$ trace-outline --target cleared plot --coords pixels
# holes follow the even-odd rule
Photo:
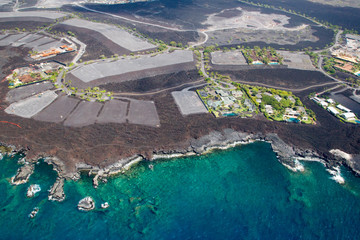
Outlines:
[[[178,91],[176,92],[172,92],[172,95],[176,103],[179,108],[182,115],[199,114],[204,113],[208,113],[207,109],[206,108],[195,92],[187,91]]]
[[[86,65],[78,68],[71,72],[74,76],[78,78],[84,82],[90,82],[97,79],[112,76],[124,74],[126,73],[163,67],[177,64],[193,62],[193,55],[192,51],[182,50],[171,53],[160,54],[154,57],[146,56],[136,59],[123,59],[113,62],[103,62]]]
[[[123,101],[113,100],[110,101],[105,103],[105,104],[98,118],[97,119],[97,123],[124,123],[126,122],[126,118],[128,103]]]
[[[30,34],[18,40],[17,41],[12,43],[11,45],[15,47],[17,47],[25,44],[28,43],[32,42],[38,39],[42,38],[42,36],[40,35],[34,34]]]
[[[31,42],[26,43],[24,46],[24,47],[33,48],[37,47],[37,46],[41,45],[54,41],[54,39],[47,37],[43,37],[41,38]]]
[[[90,125],[94,124],[97,119],[97,116],[103,104],[96,102],[80,102],[80,103],[77,107],[68,117],[65,121],[64,124],[65,126],[76,127],[81,127]]]
[[[79,102],[79,100],[77,99],[66,96],[61,96],[50,105],[46,108],[37,114],[33,117],[36,120],[48,122],[53,122],[58,123],[64,121]]]
[[[53,48],[56,48],[61,46],[64,45],[62,42],[52,39],[53,41],[39,46],[35,47],[34,48],[35,51],[40,52]]]
[[[45,91],[50,89],[53,88],[53,84],[48,82],[44,82],[42,83],[38,83],[20,87],[18,88],[13,89],[8,92],[6,96],[6,100],[11,103],[16,102],[20,100]]]
[[[0,6],[6,5],[13,2],[11,1],[13,0],[0,0]]]
[[[279,54],[284,57],[284,64],[288,66],[288,68],[298,69],[303,70],[315,70],[315,68],[312,64],[311,60],[309,56],[303,53],[293,53],[285,51],[278,51]]]
[[[160,126],[160,122],[154,102],[150,101],[131,100],[130,105],[128,116],[129,123],[143,125],[149,126],[158,127]]]
[[[26,18],[30,17],[43,18],[51,19],[56,20],[54,19],[65,17],[66,15],[66,14],[55,12],[36,11],[29,11],[25,12],[1,12],[0,17],[0,19],[5,18]]]
[[[247,65],[246,59],[240,51],[232,52],[221,52],[217,51],[219,52],[212,52],[211,54],[211,58],[212,64],[219,65]]]
[[[0,46],[7,46],[16,41],[26,36],[25,32],[20,34],[16,34],[7,36],[7,37],[2,39],[1,41],[0,39]]]
[[[71,19],[66,21],[62,22],[62,24],[73,26],[75,27],[86,28],[100,33],[107,38],[118,45],[131,51],[141,51],[149,49],[156,48],[156,46],[146,41],[136,37],[126,31],[111,25],[100,23],[96,23],[80,19]]]
[[[8,36],[8,34],[0,34],[0,40]]]
[[[41,111],[42,110],[56,99],[58,95],[52,91],[46,91],[46,92],[36,95],[20,101],[13,103],[7,108],[6,107],[5,112],[9,114],[13,114],[24,118],[30,118]]]

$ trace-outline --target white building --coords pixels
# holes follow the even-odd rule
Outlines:
[[[341,115],[344,119],[349,120],[355,120],[356,119],[356,115],[354,113],[350,112],[345,112],[347,113],[344,113]]]
[[[328,107],[327,110],[334,115],[338,115],[340,113],[335,109],[337,108],[332,107]]]
[[[343,111],[347,112],[351,112],[351,110],[347,108],[340,104],[336,106],[337,108]]]

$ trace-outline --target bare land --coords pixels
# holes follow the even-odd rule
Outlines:
[[[316,69],[313,65],[309,56],[304,53],[293,53],[286,51],[278,51],[279,54],[284,57],[284,64],[288,66],[288,68],[298,69],[303,70],[316,70]]]
[[[33,20],[33,21],[41,19],[50,19],[55,20],[66,16],[66,14],[58,12],[35,11],[27,11],[25,12],[2,12],[0,16],[0,22],[13,21],[17,19],[20,20],[20,18],[22,21],[29,20]],[[25,19],[21,19],[22,18],[27,18]]]
[[[336,0],[307,0],[312,2],[319,3],[329,5],[340,7],[347,7],[360,8],[360,2],[357,0],[340,0],[342,1]]]
[[[217,65],[247,65],[247,64],[246,60],[241,51],[237,50],[239,51],[223,52],[219,51],[211,53],[211,63]]]
[[[100,23],[96,23],[80,19],[71,19],[63,22],[61,24],[68,25],[83,28],[91,29],[91,30],[99,32],[107,38],[115,43],[120,46],[129,50],[133,52],[138,51],[142,51],[156,48],[156,46],[150,43],[145,40],[138,38],[124,30],[117,27],[106,24]]]
[[[53,103],[33,117],[36,120],[48,122],[52,122],[59,123],[65,120],[78,104],[80,100],[66,96],[61,96],[53,102]]]
[[[64,123],[64,126],[73,127],[81,127],[91,125],[95,123],[99,112],[103,106],[103,104],[96,102],[80,102],[80,103],[76,108],[67,118]]]
[[[129,123],[143,125],[155,127],[159,127],[160,126],[160,122],[159,118],[154,102],[150,101],[131,100],[130,105],[128,116]]]
[[[38,83],[25,86],[13,89],[12,89],[7,93],[6,97],[6,101],[8,101],[10,103],[16,102],[20,100],[45,91],[48,90],[52,89],[54,87],[52,83],[46,82],[41,82],[43,83]]]
[[[25,118],[30,118],[41,111],[42,110],[47,106],[51,104],[57,97],[58,95],[54,92],[49,90],[39,94],[17,102],[13,103],[8,107],[5,110],[6,113],[16,115]]]
[[[180,50],[172,53],[160,54],[154,57],[148,56],[143,56],[139,58],[135,59],[122,59],[117,61],[109,62],[102,62],[91,64],[81,66],[70,72],[74,76],[82,81],[86,83],[99,79],[114,76],[120,75],[128,73],[133,72],[152,69],[174,65],[184,63],[192,63],[194,60],[192,51],[186,51]]]
[[[206,108],[196,93],[191,91],[177,91],[171,93],[182,115],[199,114],[204,113],[208,113],[207,109]]]
[[[116,100],[113,100],[106,102],[101,112],[98,117],[96,122],[100,124],[113,123],[117,123],[121,124],[126,122],[127,111],[128,107],[128,102]]]

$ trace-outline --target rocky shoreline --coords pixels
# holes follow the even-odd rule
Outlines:
[[[242,132],[238,132],[232,129],[224,129],[222,132],[214,131],[197,139],[193,139],[189,140],[189,146],[185,149],[176,149],[169,151],[154,151],[151,157],[147,158],[141,155],[135,155],[131,157],[121,159],[115,163],[102,168],[84,163],[80,163],[76,164],[76,172],[68,172],[65,165],[59,158],[53,156],[45,157],[45,162],[53,165],[54,169],[58,174],[58,178],[49,191],[49,200],[62,202],[65,198],[65,194],[63,188],[65,180],[79,180],[81,172],[87,172],[89,176],[93,176],[93,185],[95,188],[99,185],[99,181],[106,182],[108,177],[122,173],[128,170],[133,166],[142,161],[153,161],[159,159],[167,159],[177,157],[182,157],[205,154],[217,149],[223,150],[239,145],[252,143],[256,141],[264,141],[269,142],[278,159],[284,166],[293,171],[304,171],[302,164],[298,161],[318,161],[324,164],[324,165],[335,180],[342,184],[339,168],[340,165],[345,165],[352,169],[355,174],[360,174],[360,167],[358,163],[360,155],[351,155],[337,149],[333,149],[329,151],[334,157],[330,159],[325,157],[320,153],[313,149],[302,149],[286,144],[276,133],[261,134],[263,133],[250,134]],[[11,180],[11,184],[21,184],[26,183],[33,172],[34,168],[34,161],[26,161],[24,165],[18,169],[17,173]],[[18,151],[12,146],[12,153],[26,153],[26,150],[22,149]]]

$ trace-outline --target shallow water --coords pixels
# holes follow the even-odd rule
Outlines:
[[[65,186],[66,200],[61,203],[47,201],[47,191],[56,179],[56,173],[45,163],[41,163],[36,166],[35,174],[31,177],[29,183],[19,186],[10,186],[9,179],[17,172],[16,158],[0,160],[0,218],[2,222],[0,226],[1,238],[8,239],[190,239],[358,239],[360,234],[359,224],[360,202],[360,180],[343,167],[342,174],[347,183],[342,186],[335,182],[321,164],[316,162],[305,162],[305,173],[293,173],[278,162],[268,143],[260,142],[234,148],[226,151],[217,151],[208,155],[168,160],[159,160],[152,163],[155,167],[151,170],[148,162],[141,163],[125,174],[113,178],[106,184],[100,184],[97,190],[92,187],[91,178],[84,176],[77,182],[66,182]],[[96,209],[91,212],[79,212],[76,207],[79,200],[86,196],[92,196],[96,203]],[[26,199],[26,190],[29,185],[35,183],[40,184],[42,191],[31,199]],[[36,205],[41,209],[35,219],[29,219],[28,215]],[[105,210],[100,209],[100,204],[106,201],[110,203],[110,207]]]

